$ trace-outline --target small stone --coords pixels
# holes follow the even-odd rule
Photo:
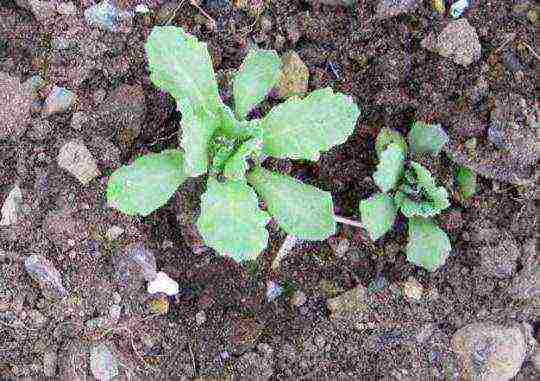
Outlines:
[[[100,175],[100,174],[95,161],[88,149],[84,144],[77,140],[71,140],[63,145],[60,149],[57,159],[58,165],[69,172],[79,180],[84,185],[88,184],[92,180]]]
[[[27,125],[31,120],[31,116],[30,112],[32,101],[32,91],[30,87],[20,83],[18,78],[9,75],[5,73],[0,72],[0,82],[1,86],[0,97],[0,140],[16,136],[20,136],[25,130]]]
[[[415,9],[419,5],[420,1],[416,0],[379,0],[375,10],[376,14],[376,17],[382,19],[394,17],[401,14],[410,12]]]
[[[28,315],[27,317],[31,326],[38,328],[41,328],[46,324],[47,320],[46,318],[40,311],[36,310],[31,310]]]
[[[90,350],[90,367],[93,375],[97,380],[102,381],[108,381],[118,376],[119,370],[118,371],[119,366],[118,361],[109,348],[104,344],[100,344],[93,346]]]
[[[452,348],[458,356],[463,379],[491,381],[510,380],[518,373],[526,357],[527,345],[524,335],[518,327],[509,328],[488,323],[476,323],[465,326],[455,333],[452,338]]]
[[[76,15],[77,13],[77,8],[75,4],[73,2],[69,1],[70,2],[66,2],[57,4],[57,6],[56,10],[59,14],[68,16],[71,15]]]
[[[417,301],[421,299],[424,291],[423,287],[417,280],[412,277],[409,277],[407,281],[403,283],[402,287],[403,291],[403,294],[408,298]]]
[[[166,273],[162,272],[158,272],[153,280],[149,281],[147,287],[147,292],[151,294],[160,293],[164,293],[170,296],[173,296],[179,293],[179,286],[177,282],[170,278]]]
[[[206,313],[202,310],[198,312],[197,313],[195,317],[197,325],[203,325],[206,321]]]
[[[540,10],[539,8],[536,8],[529,10],[527,14],[527,17],[531,24],[536,25],[538,21],[540,12]]]
[[[17,223],[19,216],[21,206],[23,201],[22,198],[22,194],[21,190],[17,184],[11,190],[5,200],[1,210],[1,215],[0,226],[7,226],[12,225]]]
[[[56,8],[54,2],[41,0],[28,0],[28,4],[30,7],[30,9],[38,21],[44,24],[50,23],[54,21],[56,14]]]
[[[94,26],[113,32],[119,31],[118,30],[120,22],[120,12],[118,8],[111,2],[107,0],[103,0],[102,2],[86,9],[84,15],[86,21],[90,26]]]
[[[294,95],[303,95],[307,92],[308,88],[309,70],[296,51],[289,51],[282,56],[282,72],[279,85],[278,86],[278,96],[281,98],[288,98]]]
[[[437,38],[434,39],[432,35],[428,35],[421,43],[424,48],[436,52],[446,58],[451,58],[455,63],[463,66],[467,66],[480,59],[481,47],[478,36],[475,29],[468,23],[467,19],[464,18],[449,22]]]
[[[162,296],[154,297],[149,301],[148,306],[151,313],[159,315],[165,315],[168,313],[169,309],[169,301],[167,296],[161,295]]]
[[[109,228],[106,233],[106,238],[112,241],[116,240],[117,239],[124,233],[124,229],[118,226],[114,225]]]
[[[268,302],[271,302],[278,298],[282,293],[283,291],[282,287],[280,285],[273,281],[268,281],[267,284],[266,296]]]
[[[306,303],[307,299],[305,294],[301,291],[295,291],[291,298],[290,302],[292,306],[296,307],[300,307],[304,305]]]
[[[67,296],[68,293],[62,284],[61,275],[51,262],[41,255],[32,255],[27,257],[24,264],[26,270],[30,276],[34,281],[38,282],[45,297],[56,299],[61,299]]]
[[[76,95],[71,91],[62,87],[55,86],[48,95],[45,101],[44,105],[43,116],[49,116],[53,114],[66,112],[71,109],[74,104],[76,100]]]
[[[350,247],[350,241],[345,238],[341,238],[343,239],[339,239],[329,240],[330,245],[334,252],[336,256],[336,257],[341,258],[345,256],[345,255],[348,251]]]

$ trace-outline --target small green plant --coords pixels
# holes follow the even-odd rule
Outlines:
[[[287,234],[308,240],[322,240],[335,233],[335,221],[331,194],[305,184],[290,177],[264,169],[261,165],[266,157],[286,158],[317,161],[320,153],[344,142],[352,134],[360,111],[351,98],[327,88],[314,91],[304,98],[294,97],[275,107],[262,119],[247,120],[248,113],[267,97],[268,92],[278,83],[281,72],[281,60],[275,51],[253,50],[248,53],[233,81],[234,113],[219,97],[217,84],[207,46],[178,27],[154,27],[145,45],[151,80],[156,86],[172,95],[182,113],[182,129],[179,137],[181,149],[172,149],[139,157],[130,165],[121,167],[111,175],[107,189],[107,198],[110,205],[129,215],[147,215],[165,204],[183,182],[190,177],[207,176],[206,190],[201,199],[201,211],[196,224],[199,231],[208,246],[239,261],[253,258],[267,246],[268,233],[265,227],[272,216]],[[267,211],[259,209],[259,198],[264,201]]]
[[[376,171],[373,176],[375,183],[381,192],[361,201],[359,206],[362,222],[373,240],[379,239],[391,229],[399,211],[408,219],[408,244],[406,250],[408,261],[432,271],[443,265],[451,250],[449,238],[443,230],[438,227],[432,218],[449,206],[448,194],[445,188],[436,184],[429,170],[417,162],[407,159],[408,150],[414,155],[430,154],[437,155],[448,140],[446,133],[438,126],[415,122],[406,139],[398,132],[385,127],[378,135],[375,146],[379,161]]]

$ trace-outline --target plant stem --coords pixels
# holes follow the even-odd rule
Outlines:
[[[289,253],[300,240],[295,236],[291,235],[287,235],[278,252],[272,263],[272,269],[275,270],[280,267],[281,260],[289,254]]]
[[[344,217],[338,216],[335,215],[334,218],[335,221],[341,223],[361,228],[365,228],[364,227],[360,222],[352,220],[349,219]]]

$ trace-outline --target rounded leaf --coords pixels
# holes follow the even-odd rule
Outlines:
[[[344,143],[353,132],[360,113],[359,108],[350,97],[340,93],[334,93],[330,87],[314,91],[304,98],[292,97],[285,102],[273,108],[267,116],[261,122],[264,133],[264,154],[278,158],[304,159],[315,161],[319,159],[320,153],[328,150],[336,145]]]
[[[264,100],[269,91],[277,84],[280,76],[281,68],[281,61],[277,53],[272,50],[265,50],[255,49],[249,51],[234,79],[233,92],[235,103],[235,108],[238,118],[243,119],[257,105]]]
[[[277,221],[280,227],[289,234],[305,240],[323,240],[334,234],[336,229],[336,223],[334,218],[332,198],[330,194],[310,185],[305,184],[290,177],[269,171],[259,167],[248,174],[248,180],[266,204],[269,212]]]
[[[230,256],[237,261],[253,258],[266,248],[268,240],[268,233],[265,227],[271,218],[267,213],[259,209],[257,196],[253,189],[243,181],[235,181],[229,180],[221,183],[213,178],[209,178],[206,191],[201,198],[201,212],[197,222],[197,227],[206,244],[221,254]]]
[[[373,176],[374,181],[381,191],[386,193],[395,187],[398,183],[404,172],[405,153],[402,147],[399,143],[391,143],[382,153],[376,171]]]
[[[441,229],[430,219],[419,217],[414,217],[409,219],[408,224],[408,231],[409,235],[407,249],[407,258],[410,262],[422,267],[429,271],[434,271],[444,264],[451,250],[451,246],[450,241],[446,233]]]
[[[139,215],[146,216],[166,203],[180,185],[185,181],[187,177],[184,171],[184,161],[182,152],[178,150],[166,150],[159,153],[153,153],[138,158],[130,165],[123,166],[118,169],[110,176],[107,187],[107,200],[110,206],[128,215]]]
[[[360,206],[359,206],[362,222],[365,226],[372,240],[377,240],[389,231],[393,225],[398,212],[392,198],[388,195],[383,193],[377,193],[368,199],[360,201]]]

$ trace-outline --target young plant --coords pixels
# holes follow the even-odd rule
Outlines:
[[[305,184],[290,177],[264,169],[261,164],[267,156],[317,161],[320,153],[344,142],[353,132],[360,110],[351,98],[327,88],[314,91],[304,98],[294,97],[275,107],[262,119],[247,119],[248,113],[266,98],[269,91],[278,83],[281,72],[281,60],[275,51],[253,50],[248,53],[233,81],[234,113],[219,97],[217,84],[207,46],[180,28],[167,26],[154,28],[145,45],[151,80],[156,86],[172,95],[182,113],[182,124],[180,142],[181,149],[172,149],[139,157],[130,165],[119,168],[110,177],[107,190],[108,204],[129,215],[147,215],[165,204],[185,179],[203,175],[207,177],[206,190],[201,199],[201,212],[195,225],[208,246],[239,261],[253,258],[267,246],[268,233],[265,227],[272,216],[287,234],[308,240],[323,240],[336,232],[331,194]],[[259,209],[259,198],[264,201],[267,211]]]
[[[408,219],[408,234],[407,257],[409,261],[430,271],[435,270],[443,265],[451,250],[449,238],[443,230],[438,227],[432,218],[450,205],[446,188],[436,185],[430,171],[420,164],[407,159],[408,146],[412,155],[427,154],[437,155],[448,140],[446,133],[438,126],[415,122],[407,136],[408,144],[399,132],[385,128],[379,134],[376,141],[376,151],[379,158],[378,166],[373,178],[381,192],[361,201],[359,206],[362,222],[373,240],[379,239],[391,229],[399,211]]]

